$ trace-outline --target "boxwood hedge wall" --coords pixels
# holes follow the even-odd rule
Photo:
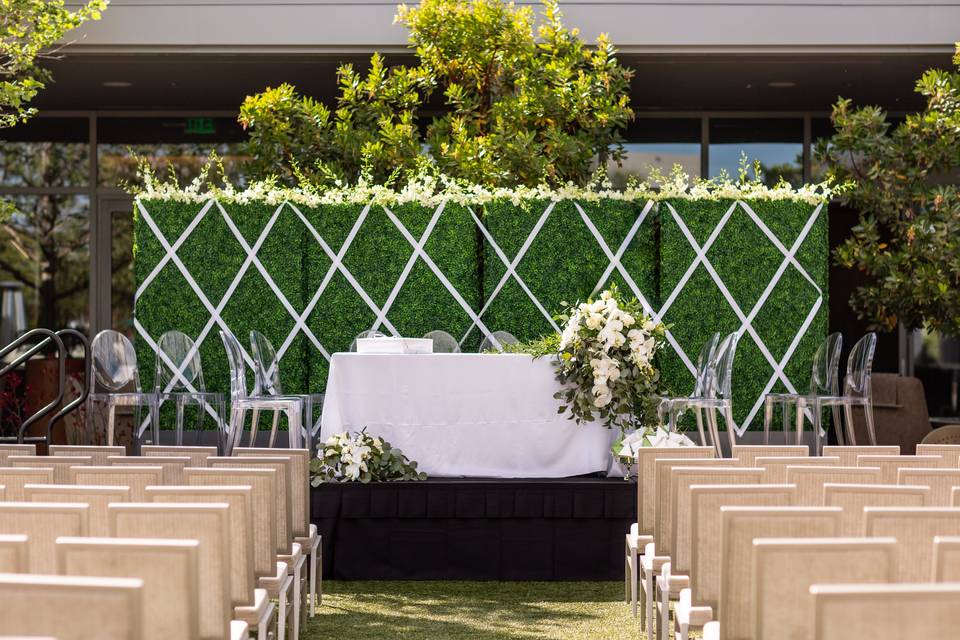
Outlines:
[[[526,340],[553,330],[547,316],[614,280],[626,294],[634,290],[616,268],[607,273],[611,257],[621,250],[620,263],[653,309],[659,311],[697,256],[675,219],[674,210],[700,245],[724,222],[706,257],[744,313],[748,314],[783,262],[783,255],[742,207],[730,201],[675,200],[658,204],[603,199],[598,202],[495,201],[479,208],[448,203],[440,209],[415,205],[381,206],[325,205],[314,208],[290,205],[208,203],[204,205],[158,200],[139,202],[170,245],[193,223],[197,223],[175,253],[225,322],[246,346],[250,329],[263,331],[279,349],[295,326],[298,316],[328,354],[347,349],[355,334],[378,325],[377,310],[402,335],[416,336],[440,328],[463,340],[464,351],[475,350],[483,335],[447,286],[452,287],[490,331],[505,329]],[[135,317],[142,331],[136,340],[142,383],[152,388],[154,353],[143,332],[155,340],[166,330],[178,329],[196,338],[210,322],[211,314],[172,260],[150,277],[167,252],[142,214],[136,212],[135,271],[138,289],[151,277],[136,301]],[[738,331],[742,324],[703,264],[698,264],[662,318],[692,361],[709,331]],[[781,359],[817,297],[816,289],[790,264],[751,323],[776,360]],[[826,332],[826,286],[828,255],[824,207],[797,250],[795,259],[824,292],[822,305],[784,369],[797,388],[806,386],[812,354]],[[324,352],[300,329],[283,357],[282,376],[287,391],[323,391],[328,365]],[[737,355],[735,377],[738,423],[750,415],[773,370],[752,336],[744,334]],[[807,224],[815,206],[787,200],[746,203],[760,221],[789,248]],[[200,347],[208,390],[228,391],[227,365],[215,323]],[[693,377],[669,347],[662,363],[666,381],[676,393],[688,393]],[[418,243],[450,285],[445,285],[422,257],[411,259]],[[525,244],[527,248],[501,290],[496,287]],[[237,233],[255,250],[262,270],[249,257]],[[520,278],[540,304],[539,309],[519,284]],[[284,295],[291,308],[282,305],[273,287]]]
[[[795,201],[753,201],[742,203],[726,200],[673,200],[660,203],[660,292],[665,304],[684,277],[688,278],[662,317],[692,362],[709,334],[718,330],[722,335],[739,330],[745,325],[704,263],[708,262],[744,315],[749,318],[756,335],[742,333],[735,360],[733,382],[735,417],[741,426],[751,416],[751,428],[762,427],[762,408],[757,405],[775,369],[759,347],[763,342],[775,362],[780,363],[818,298],[822,298],[819,308],[783,369],[797,390],[807,389],[813,355],[827,331],[827,296],[828,246],[826,208]],[[680,358],[668,350],[661,363],[665,382],[676,391],[690,393],[694,379]],[[819,287],[819,292],[792,262],[778,275],[786,256],[764,232],[762,225],[790,251],[807,226],[805,238],[796,246],[795,261]],[[682,230],[677,218],[684,224],[698,246],[703,247],[712,240],[702,261],[690,272],[698,253]],[[783,383],[778,380],[771,391],[785,391]],[[773,282],[771,290],[762,305],[757,303]]]

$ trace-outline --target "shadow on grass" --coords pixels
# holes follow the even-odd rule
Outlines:
[[[530,583],[468,582],[334,582],[324,584],[325,599],[321,614],[308,625],[305,638],[336,638],[346,640],[375,638],[496,640],[546,638],[620,638],[628,614],[622,603],[622,586],[618,583],[562,583],[550,582]]]

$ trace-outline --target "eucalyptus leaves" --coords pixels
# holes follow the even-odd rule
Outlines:
[[[364,429],[352,435],[346,432],[330,436],[324,443],[319,446],[318,457],[311,462],[311,484],[316,487],[325,482],[351,482],[358,481],[362,483],[390,481],[402,481],[425,480],[427,474],[417,471],[417,463],[409,460],[401,451],[379,437],[371,437]]]
[[[565,324],[559,343],[559,356],[556,363],[557,378],[564,388],[553,396],[562,401],[558,413],[570,410],[571,418],[579,423],[597,420],[609,428],[619,428],[622,432],[655,423],[660,391],[660,373],[653,360],[664,342],[665,327],[645,316],[636,298],[625,302],[614,284],[597,299],[576,305],[563,317]]]

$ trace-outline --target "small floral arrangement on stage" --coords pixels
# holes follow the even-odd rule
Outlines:
[[[316,487],[325,482],[357,482],[366,483],[373,482],[426,480],[427,474],[417,471],[417,463],[408,459],[400,449],[393,447],[380,437],[371,437],[364,429],[352,435],[346,432],[333,435],[318,447],[318,457],[311,462],[311,484]]]
[[[557,378],[564,388],[554,396],[562,402],[558,414],[569,410],[572,419],[580,423],[596,420],[609,428],[618,428],[623,432],[658,424],[656,411],[661,393],[660,372],[655,363],[655,357],[665,341],[665,326],[654,321],[644,314],[641,305],[636,299],[624,300],[614,284],[598,298],[576,305],[559,317],[565,322],[559,343],[559,357],[556,363]]]

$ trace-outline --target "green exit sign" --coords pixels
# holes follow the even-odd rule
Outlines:
[[[216,133],[213,119],[208,117],[192,117],[187,119],[186,133],[191,134],[211,135]]]

